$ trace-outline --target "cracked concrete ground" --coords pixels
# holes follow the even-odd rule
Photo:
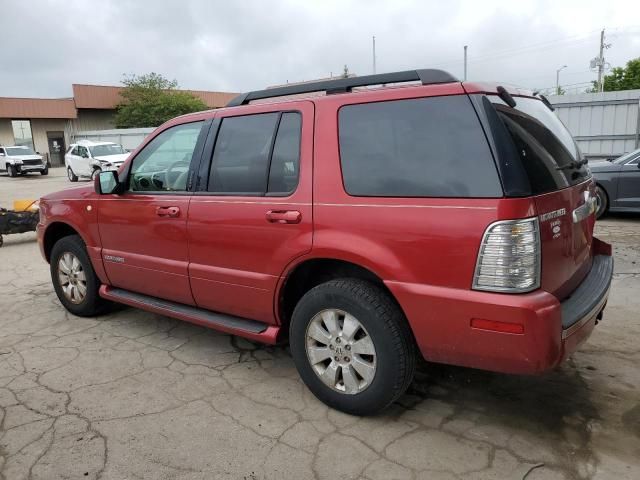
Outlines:
[[[33,234],[7,236],[0,252],[0,478],[8,480],[86,478],[119,479],[370,479],[624,479],[640,479],[640,294],[640,216],[611,217],[597,224],[598,236],[615,245],[616,269],[613,288],[604,319],[588,342],[560,369],[541,377],[516,377],[453,367],[422,364],[411,390],[385,413],[373,418],[356,418],[330,410],[313,397],[300,382],[287,349],[261,346],[164,317],[126,308],[96,319],[74,318],[61,307],[50,284],[48,267],[41,258]],[[61,170],[53,170],[51,177],[0,178],[0,205],[6,206],[12,198],[35,196],[69,186]]]

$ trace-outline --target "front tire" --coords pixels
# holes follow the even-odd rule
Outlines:
[[[49,171],[49,169],[47,165],[43,170],[41,170],[40,174],[44,176],[48,175]]]
[[[609,202],[607,194],[601,186],[597,185],[596,188],[596,209],[595,216],[596,214],[596,219],[600,219],[607,211]]]
[[[331,407],[349,414],[358,415],[369,415],[377,413],[387,407],[404,393],[413,379],[416,357],[414,340],[406,320],[401,310],[385,291],[373,284],[359,279],[339,279],[324,283],[312,289],[304,295],[295,307],[290,327],[290,347],[296,367],[302,379],[315,396]]]
[[[97,294],[101,283],[96,275],[89,258],[83,240],[77,235],[70,235],[62,238],[55,243],[52,250],[50,260],[50,271],[54,289],[62,305],[72,314],[84,317],[93,316],[103,312],[108,303]]]
[[[16,177],[18,174],[17,168],[13,165],[8,165],[7,169],[9,177]]]
[[[70,182],[77,182],[78,180],[78,178],[72,170],[71,167],[68,167],[67,170],[67,175]]]

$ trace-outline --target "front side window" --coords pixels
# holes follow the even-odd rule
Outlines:
[[[347,193],[356,196],[406,197],[502,197],[502,190],[495,164],[481,126],[469,99],[465,96],[446,96],[343,106],[339,112],[339,130],[340,156],[344,186]]]
[[[12,120],[12,126],[15,143],[15,145],[22,146],[27,146],[34,150],[34,145],[32,135],[31,125],[30,120]]]
[[[83,158],[88,158],[89,156],[87,148],[83,146],[78,146],[78,151],[77,155],[82,157]]]
[[[194,151],[202,126],[203,122],[194,122],[169,128],[158,135],[146,145],[133,160],[129,177],[129,190],[135,192],[142,191],[146,192],[173,191],[186,191],[188,173]]]
[[[285,195],[294,191],[298,183],[301,125],[301,116],[298,112],[269,113],[223,118],[220,128],[213,155],[208,187],[208,191],[219,194],[258,195],[272,194],[277,195]]]

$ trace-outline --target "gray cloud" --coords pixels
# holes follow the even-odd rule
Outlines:
[[[398,0],[392,1],[252,1],[240,2],[196,0],[190,1],[72,1],[66,0],[38,1],[2,0],[0,23],[0,96],[71,96],[70,83],[119,84],[123,74],[155,71],[177,80],[183,88],[239,91],[292,81],[306,80],[340,73],[346,63],[354,74],[371,74],[371,35],[377,35],[378,72],[437,66],[462,77],[462,45],[469,44],[469,78],[473,80],[498,80],[534,88],[554,86],[556,67],[569,65],[562,73],[562,84],[577,84],[595,79],[595,74],[589,71],[589,60],[597,54],[600,27],[607,27],[607,41],[613,44],[605,56],[613,66],[623,65],[627,60],[640,55],[640,3],[634,0],[614,1],[575,1],[527,0],[516,2],[447,2]]]

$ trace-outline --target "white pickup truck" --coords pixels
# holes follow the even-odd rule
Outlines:
[[[43,157],[35,152],[28,146],[0,146],[0,171],[7,171],[10,177],[15,177],[20,174],[26,174],[32,172],[40,172],[41,175],[48,175],[48,165],[43,161]]]

